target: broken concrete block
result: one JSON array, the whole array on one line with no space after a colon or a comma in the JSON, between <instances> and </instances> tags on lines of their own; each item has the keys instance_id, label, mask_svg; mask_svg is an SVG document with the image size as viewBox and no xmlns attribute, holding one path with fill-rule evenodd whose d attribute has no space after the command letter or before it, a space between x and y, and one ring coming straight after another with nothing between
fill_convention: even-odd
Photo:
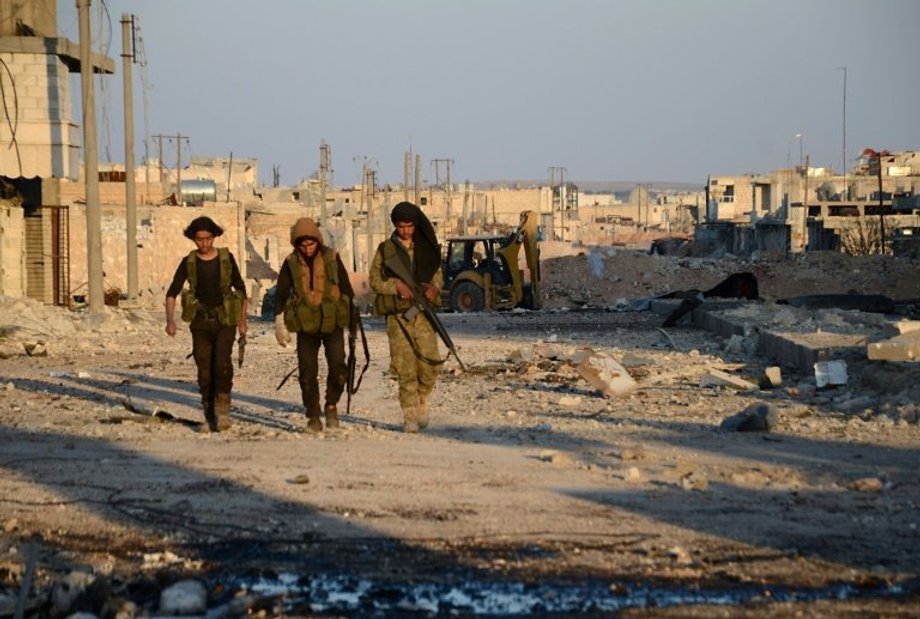
<instances>
[{"instance_id":1,"label":"broken concrete block","mask_svg":"<svg viewBox=\"0 0 920 619\"><path fill-rule=\"evenodd\" d=\"M635 389L637 384L622 365L610 355L605 353L593 353L586 357L575 368L579 375L593 387L610 397L627 393Z\"/></svg>"},{"instance_id":2,"label":"broken concrete block","mask_svg":"<svg viewBox=\"0 0 920 619\"><path fill-rule=\"evenodd\" d=\"M870 360L893 361L915 361L920 360L920 331L914 330L883 341L867 344L867 356Z\"/></svg>"},{"instance_id":3,"label":"broken concrete block","mask_svg":"<svg viewBox=\"0 0 920 619\"><path fill-rule=\"evenodd\" d=\"M816 387L821 388L830 385L845 385L848 379L846 362L842 360L832 360L830 361L822 361L814 363L814 368Z\"/></svg>"},{"instance_id":4,"label":"broken concrete block","mask_svg":"<svg viewBox=\"0 0 920 619\"><path fill-rule=\"evenodd\" d=\"M757 385L743 379L739 378L720 370L715 369L711 369L700 378L699 387L725 386L734 388L740 390L752 390L757 389Z\"/></svg>"},{"instance_id":5,"label":"broken concrete block","mask_svg":"<svg viewBox=\"0 0 920 619\"><path fill-rule=\"evenodd\" d=\"M779 423L779 414L773 406L765 403L757 403L749 406L743 411L737 414L727 418L721 423L720 428L725 431L750 432L768 432L774 429Z\"/></svg>"},{"instance_id":6,"label":"broken concrete block","mask_svg":"<svg viewBox=\"0 0 920 619\"><path fill-rule=\"evenodd\" d=\"M765 369L763 374L759 380L759 385L761 389L769 389L778 387L782 385L782 379L781 368L776 366L772 366Z\"/></svg>"}]
</instances>

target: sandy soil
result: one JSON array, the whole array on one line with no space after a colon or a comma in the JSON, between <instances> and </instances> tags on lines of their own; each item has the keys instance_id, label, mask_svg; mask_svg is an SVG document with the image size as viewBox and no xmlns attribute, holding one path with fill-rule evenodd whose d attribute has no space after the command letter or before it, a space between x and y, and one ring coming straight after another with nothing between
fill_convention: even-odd
<instances>
[{"instance_id":1,"label":"sandy soil","mask_svg":"<svg viewBox=\"0 0 920 619\"><path fill-rule=\"evenodd\" d=\"M443 316L468 371L449 359L434 397L431 428L417 435L402 434L381 321L365 319L371 364L341 429L313 435L305 429L295 380L275 389L294 364L293 350L278 348L268 324L252 319L246 359L235 380L234 427L226 433L210 434L201 427L188 332L167 339L159 312L108 308L102 317L60 315L64 310L4 300L6 356L0 360L0 615L9 617L27 583L26 613L65 616L80 609L104 617L162 615L162 590L187 578L206 585L208 616L455 616L527 614L537 616L917 616L920 494L920 427L917 422L915 366L898 365L890 371L906 380L901 389L852 405L868 392L858 383L816 391L813 377L785 369L781 388L748 391L701 386L700 376L712 368L755 380L772 361L732 349L720 337L688 327L660 330L660 315L581 309ZM731 271L754 270L764 295L774 298L852 287L905 299L920 297L916 263L902 263L769 261L741 264L604 251L600 272L587 254L546 261L548 307L599 307L668 290L710 287ZM618 358L641 387L625 395L606 398L582 379L574 366L585 348ZM769 405L780 421L772 432L726 432L719 424L753 404ZM14 341L39 346L34 356L10 354Z\"/></svg>"}]
</instances>

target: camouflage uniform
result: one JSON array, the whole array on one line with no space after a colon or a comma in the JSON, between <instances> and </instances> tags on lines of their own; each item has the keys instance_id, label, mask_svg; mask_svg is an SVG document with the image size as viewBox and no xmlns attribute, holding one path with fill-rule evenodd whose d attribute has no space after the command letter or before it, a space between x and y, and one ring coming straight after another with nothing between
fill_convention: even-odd
<instances>
[{"instance_id":1,"label":"camouflage uniform","mask_svg":"<svg viewBox=\"0 0 920 619\"><path fill-rule=\"evenodd\" d=\"M391 367L396 373L399 386L399 401L407 429L414 425L424 428L427 424L427 410L428 400L436 381L439 365L434 365L419 358L400 326L400 322L415 343L421 355L432 360L439 359L438 336L422 313L409 320L404 319L403 313L412 306L412 302L397 298L396 278L388 275L384 266L384 255L386 243L400 243L397 239L391 238L379 245L370 270L370 287L379 296L391 296L393 311L386 314L386 327L389 343ZM430 281L440 290L443 283L443 274L439 268ZM414 259L413 248L402 247L409 254L410 260Z\"/></svg>"}]
</instances>

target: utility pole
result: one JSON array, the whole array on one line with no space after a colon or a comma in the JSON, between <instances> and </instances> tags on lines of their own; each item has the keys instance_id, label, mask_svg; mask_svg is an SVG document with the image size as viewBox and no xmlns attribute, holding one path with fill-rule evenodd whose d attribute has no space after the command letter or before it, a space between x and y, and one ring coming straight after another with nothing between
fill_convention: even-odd
<instances>
[{"instance_id":1,"label":"utility pole","mask_svg":"<svg viewBox=\"0 0 920 619\"><path fill-rule=\"evenodd\" d=\"M158 179L159 183L163 183L164 177L163 154L163 138L166 136L160 135L151 136L158 140L158 166L159 174Z\"/></svg>"},{"instance_id":2,"label":"utility pole","mask_svg":"<svg viewBox=\"0 0 920 619\"><path fill-rule=\"evenodd\" d=\"M435 185L445 191L446 199L446 218L445 234L451 236L453 231L452 218L452 214L450 170L453 159L442 158L444 159L433 159L432 162L435 167ZM440 175L439 163L444 163L446 167L446 184L442 186Z\"/></svg>"},{"instance_id":3,"label":"utility pole","mask_svg":"<svg viewBox=\"0 0 920 619\"><path fill-rule=\"evenodd\" d=\"M129 300L133 300L137 297L138 289L137 220L137 210L134 165L134 124L133 109L132 64L134 57L132 41L134 22L133 17L123 13L121 18L122 36L125 139L126 201L126 229L127 295Z\"/></svg>"},{"instance_id":4,"label":"utility pole","mask_svg":"<svg viewBox=\"0 0 920 619\"><path fill-rule=\"evenodd\" d=\"M404 181L403 185L404 195L404 200L409 201L410 168L411 160L411 151L404 151Z\"/></svg>"},{"instance_id":5,"label":"utility pole","mask_svg":"<svg viewBox=\"0 0 920 619\"><path fill-rule=\"evenodd\" d=\"M803 206L803 217L805 225L803 231L803 241L807 250L808 236L807 222L808 214L808 203L809 199L808 188L808 178L807 169L810 165L810 158L806 156L805 162L804 181Z\"/></svg>"},{"instance_id":6,"label":"utility pole","mask_svg":"<svg viewBox=\"0 0 920 619\"><path fill-rule=\"evenodd\" d=\"M319 170L321 209L321 220L325 223L327 217L326 202L326 194L329 181L330 167L330 147L321 139L320 150L320 165Z\"/></svg>"},{"instance_id":7,"label":"utility pole","mask_svg":"<svg viewBox=\"0 0 920 619\"><path fill-rule=\"evenodd\" d=\"M100 312L104 306L104 295L101 229L101 216L99 188L98 162L93 73L91 54L90 8L91 0L75 0L79 14L80 62L84 150L84 167L86 198L87 268L87 286L90 312Z\"/></svg>"},{"instance_id":8,"label":"utility pole","mask_svg":"<svg viewBox=\"0 0 920 619\"><path fill-rule=\"evenodd\" d=\"M462 213L462 226L460 232L461 235L466 235L468 230L470 211L469 207L470 191L470 183L467 179L464 183L463 208Z\"/></svg>"},{"instance_id":9,"label":"utility pole","mask_svg":"<svg viewBox=\"0 0 920 619\"><path fill-rule=\"evenodd\" d=\"M415 160L414 192L414 202L416 206L420 206L421 180L421 156L416 153Z\"/></svg>"},{"instance_id":10,"label":"utility pole","mask_svg":"<svg viewBox=\"0 0 920 619\"><path fill-rule=\"evenodd\" d=\"M226 195L226 202L230 202L231 186L231 182L233 166L233 152L231 151L230 153L228 169L227 192Z\"/></svg>"},{"instance_id":11,"label":"utility pole","mask_svg":"<svg viewBox=\"0 0 920 619\"><path fill-rule=\"evenodd\" d=\"M878 151L876 154L878 168L877 173L878 185L879 207L880 237L880 253L885 254L885 239L886 235L885 233L884 214L883 191L882 158L882 151Z\"/></svg>"},{"instance_id":12,"label":"utility pole","mask_svg":"<svg viewBox=\"0 0 920 619\"><path fill-rule=\"evenodd\" d=\"M559 166L552 166L547 170L549 171L551 191L553 192L552 203L553 238L557 240L564 240L563 212L565 204L565 182L564 180L566 168ZM559 224L557 232L556 222L557 212L559 217ZM558 184L556 180L558 173ZM556 195L558 192L558 200Z\"/></svg>"},{"instance_id":13,"label":"utility pole","mask_svg":"<svg viewBox=\"0 0 920 619\"><path fill-rule=\"evenodd\" d=\"M847 67L844 66L840 68L843 72L843 111L842 120L843 126L842 130L843 142L842 164L844 187L844 200L849 201L849 192L847 182L847 168L846 145L846 106L847 78Z\"/></svg>"},{"instance_id":14,"label":"utility pole","mask_svg":"<svg viewBox=\"0 0 920 619\"><path fill-rule=\"evenodd\" d=\"M177 152L176 175L177 180L176 185L177 200L179 204L182 204L181 186L181 171L182 167L181 148L181 141L183 136L177 132L176 136Z\"/></svg>"},{"instance_id":15,"label":"utility pole","mask_svg":"<svg viewBox=\"0 0 920 619\"><path fill-rule=\"evenodd\" d=\"M176 198L178 203L182 204L181 195L181 143L183 139L188 143L188 136L184 136L178 133L174 136L170 136L159 135L151 136L158 140L158 145L159 149L158 154L159 158L160 182L163 182L163 146L162 141L165 137L172 142L173 137L176 139L177 151L176 176Z\"/></svg>"},{"instance_id":16,"label":"utility pole","mask_svg":"<svg viewBox=\"0 0 920 619\"><path fill-rule=\"evenodd\" d=\"M370 261L373 255L372 216L373 192L373 185L375 182L374 175L374 171L368 167L366 162L363 167L362 196L366 198L366 251L367 263L365 269L366 271L370 266Z\"/></svg>"}]
</instances>

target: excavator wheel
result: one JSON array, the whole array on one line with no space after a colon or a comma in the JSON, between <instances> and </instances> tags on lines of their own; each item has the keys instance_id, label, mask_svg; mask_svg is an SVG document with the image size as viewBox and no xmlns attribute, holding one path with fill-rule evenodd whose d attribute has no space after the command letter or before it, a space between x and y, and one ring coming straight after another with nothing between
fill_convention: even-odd
<instances>
[{"instance_id":1,"label":"excavator wheel","mask_svg":"<svg viewBox=\"0 0 920 619\"><path fill-rule=\"evenodd\" d=\"M459 313L476 312L484 310L484 294L482 289L475 284L469 281L462 281L453 288L450 294L450 304L452 309Z\"/></svg>"}]
</instances>

